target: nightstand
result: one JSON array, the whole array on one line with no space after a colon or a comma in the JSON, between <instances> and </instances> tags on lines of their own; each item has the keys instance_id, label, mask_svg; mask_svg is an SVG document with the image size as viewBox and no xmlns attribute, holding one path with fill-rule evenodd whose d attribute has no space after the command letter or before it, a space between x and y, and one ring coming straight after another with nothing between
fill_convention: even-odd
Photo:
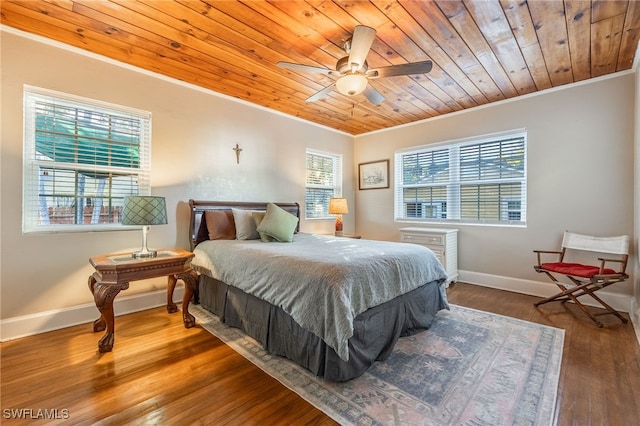
<instances>
[{"instance_id":1,"label":"nightstand","mask_svg":"<svg viewBox=\"0 0 640 426\"><path fill-rule=\"evenodd\" d=\"M409 228L400 228L401 238L402 242L412 243L424 246L432 250L440 262L447 272L448 278L446 285L448 287L449 283L457 281L458 275L457 240L458 229L429 228L411 227Z\"/></svg>"},{"instance_id":2,"label":"nightstand","mask_svg":"<svg viewBox=\"0 0 640 426\"><path fill-rule=\"evenodd\" d=\"M191 266L191 261L194 255L188 251L180 249L159 249L156 257L148 258L133 258L130 253L109 254L93 257L89 260L95 271L88 279L89 288L93 295L96 306L102 316L93 322L93 332L106 330L105 334L98 343L99 352L108 352L112 350L114 342L114 317L113 302L119 291L128 289L131 281L141 280L165 276L169 277L167 310L174 313L177 309L171 299L176 280L180 279L184 281L185 287L183 302L183 320L185 328L192 328L195 324L195 319L188 311L188 305L195 290L197 282L197 277Z\"/></svg>"}]
</instances>

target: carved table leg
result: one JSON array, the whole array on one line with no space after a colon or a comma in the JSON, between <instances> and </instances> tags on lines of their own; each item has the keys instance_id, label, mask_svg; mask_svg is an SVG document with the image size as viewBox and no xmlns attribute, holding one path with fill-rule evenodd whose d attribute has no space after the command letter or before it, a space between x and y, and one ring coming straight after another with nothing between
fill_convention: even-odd
<instances>
[{"instance_id":1,"label":"carved table leg","mask_svg":"<svg viewBox=\"0 0 640 426\"><path fill-rule=\"evenodd\" d=\"M113 284L107 284L97 281L92 277L89 282L93 293L96 306L101 313L101 318L94 322L94 331L100 331L106 329L106 333L100 340L98 344L99 352L103 353L112 351L115 338L115 326L113 304L114 299L120 291L128 288L129 283Z\"/></svg>"},{"instance_id":2,"label":"carved table leg","mask_svg":"<svg viewBox=\"0 0 640 426\"><path fill-rule=\"evenodd\" d=\"M185 285L182 308L183 314L183 321L185 328L190 328L195 326L195 317L188 312L188 307L197 285L197 274L194 270L190 270L185 272L175 275L175 278L184 280Z\"/></svg>"},{"instance_id":3,"label":"carved table leg","mask_svg":"<svg viewBox=\"0 0 640 426\"><path fill-rule=\"evenodd\" d=\"M103 317L101 316L93 322L93 332L97 332L102 331L106 329L106 323ZM96 282L97 282L93 275L91 277L90 275L88 282L89 288L93 296L94 294L94 290Z\"/></svg>"},{"instance_id":4,"label":"carved table leg","mask_svg":"<svg viewBox=\"0 0 640 426\"><path fill-rule=\"evenodd\" d=\"M168 313L174 313L178 311L177 305L173 301L173 297L174 291L177 281L176 276L172 275L168 275L167 298L167 304L166 308Z\"/></svg>"}]
</instances>

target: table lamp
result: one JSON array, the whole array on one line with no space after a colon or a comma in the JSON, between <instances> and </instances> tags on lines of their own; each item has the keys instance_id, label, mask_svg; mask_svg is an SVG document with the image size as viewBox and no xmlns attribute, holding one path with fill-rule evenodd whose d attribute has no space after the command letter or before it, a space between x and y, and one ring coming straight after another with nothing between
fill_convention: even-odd
<instances>
[{"instance_id":1,"label":"table lamp","mask_svg":"<svg viewBox=\"0 0 640 426\"><path fill-rule=\"evenodd\" d=\"M141 225L143 233L142 247L140 251L132 253L132 258L143 258L156 257L158 251L150 251L147 246L147 234L149 230L149 225L156 225L167 224L166 202L164 197L148 196L128 196L124 198L124 205L122 223L124 225Z\"/></svg>"},{"instance_id":2,"label":"table lamp","mask_svg":"<svg viewBox=\"0 0 640 426\"><path fill-rule=\"evenodd\" d=\"M343 236L343 227L342 214L348 213L348 206L346 198L330 198L329 205L329 214L337 214L335 225L335 236Z\"/></svg>"}]
</instances>

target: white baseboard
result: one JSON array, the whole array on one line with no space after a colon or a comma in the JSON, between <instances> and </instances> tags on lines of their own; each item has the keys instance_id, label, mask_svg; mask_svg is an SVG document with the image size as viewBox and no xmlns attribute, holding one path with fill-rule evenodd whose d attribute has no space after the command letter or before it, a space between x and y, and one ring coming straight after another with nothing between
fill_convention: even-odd
<instances>
[{"instance_id":1,"label":"white baseboard","mask_svg":"<svg viewBox=\"0 0 640 426\"><path fill-rule=\"evenodd\" d=\"M459 271L459 282L474 284L497 289L535 296L546 298L558 293L559 291L558 287L552 283L540 282L487 274L468 271ZM628 295L603 291L597 293L600 298L615 309L625 313L633 312L632 306L634 297ZM602 307L594 301L592 302L585 298L579 300L587 306Z\"/></svg>"},{"instance_id":2,"label":"white baseboard","mask_svg":"<svg viewBox=\"0 0 640 426\"><path fill-rule=\"evenodd\" d=\"M82 324L90 324L101 315L94 304L85 304L76 306L6 319L0 321L0 342L2 342L72 326ZM116 316L166 305L167 290L160 290L152 292L128 296L115 297L114 305L114 312ZM181 284L175 287L173 301L181 301L185 289ZM181 302L176 302L179 306Z\"/></svg>"},{"instance_id":3,"label":"white baseboard","mask_svg":"<svg viewBox=\"0 0 640 426\"><path fill-rule=\"evenodd\" d=\"M558 293L560 289L552 283L540 282L473 272L467 271L459 271L459 281L472 284L529 295L546 298ZM640 344L640 306L634 296L603 291L598 291L598 296L604 301L615 309L629 314L638 341ZM585 298L580 301L588 306L601 307L594 301L590 301L589 298Z\"/></svg>"},{"instance_id":4,"label":"white baseboard","mask_svg":"<svg viewBox=\"0 0 640 426\"><path fill-rule=\"evenodd\" d=\"M630 314L632 325L633 323L639 345L640 343L640 306L637 299L633 298L632 301L632 310Z\"/></svg>"},{"instance_id":5,"label":"white baseboard","mask_svg":"<svg viewBox=\"0 0 640 426\"><path fill-rule=\"evenodd\" d=\"M85 304L72 307L6 319L0 321L0 342L6 341L80 324L89 324L99 317L99 312L94 304ZM548 297L558 292L557 287L551 283L547 283L460 270L458 281L508 291L542 297ZM130 296L117 297L114 302L114 309L116 316L166 305L166 290L157 291ZM601 291L597 294L607 303L618 310L629 313L639 342L640 342L640 307L637 302L632 296ZM180 285L175 288L174 301L181 301L184 287ZM598 304L590 304L586 298L584 304L598 307Z\"/></svg>"}]
</instances>

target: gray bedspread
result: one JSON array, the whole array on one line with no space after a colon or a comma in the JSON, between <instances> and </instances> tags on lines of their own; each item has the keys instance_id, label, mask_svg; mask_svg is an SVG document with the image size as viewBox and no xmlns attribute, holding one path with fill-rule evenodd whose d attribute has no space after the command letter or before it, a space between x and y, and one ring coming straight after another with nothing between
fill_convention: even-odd
<instances>
[{"instance_id":1,"label":"gray bedspread","mask_svg":"<svg viewBox=\"0 0 640 426\"><path fill-rule=\"evenodd\" d=\"M298 233L291 243L265 243L258 240L217 240L201 242L194 250L193 266L197 271L236 287L281 308L300 325L323 339L344 361L349 359L348 340L353 334L354 317L372 307L381 304L432 281L440 281L442 285L446 278L446 273L432 251L422 246L412 244L342 238Z\"/></svg>"}]
</instances>

